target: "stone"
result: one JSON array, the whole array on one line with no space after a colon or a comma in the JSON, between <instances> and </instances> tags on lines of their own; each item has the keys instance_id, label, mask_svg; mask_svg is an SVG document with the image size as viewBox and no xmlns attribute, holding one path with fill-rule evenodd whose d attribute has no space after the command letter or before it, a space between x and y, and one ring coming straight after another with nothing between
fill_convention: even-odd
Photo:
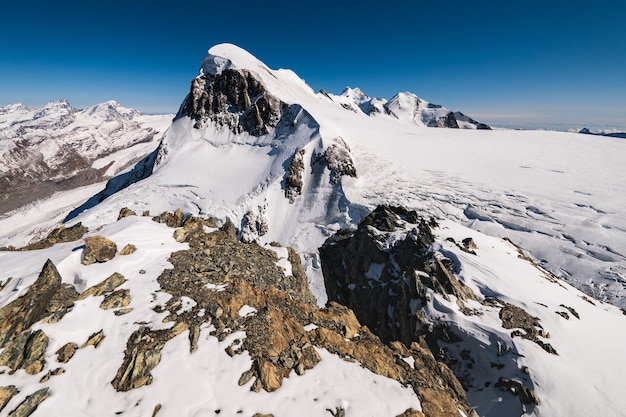
<instances>
[{"instance_id":1,"label":"stone","mask_svg":"<svg viewBox=\"0 0 626 417\"><path fill-rule=\"evenodd\" d=\"M104 299L100 304L100 308L107 310L108 309L113 309L125 307L129 305L131 300L130 294L130 290L126 289L120 289L106 295Z\"/></svg>"},{"instance_id":2,"label":"stone","mask_svg":"<svg viewBox=\"0 0 626 417\"><path fill-rule=\"evenodd\" d=\"M46 238L38 242L26 246L20 249L24 251L48 248L57 243L62 243L75 241L79 239L88 232L88 228L84 226L80 222L68 228L62 226L51 231Z\"/></svg>"},{"instance_id":3,"label":"stone","mask_svg":"<svg viewBox=\"0 0 626 417\"><path fill-rule=\"evenodd\" d=\"M285 186L285 196L289 201L290 203L294 203L297 196L301 195L303 184L303 175L305 167L304 162L305 149L301 149L294 153L284 180Z\"/></svg>"},{"instance_id":4,"label":"stone","mask_svg":"<svg viewBox=\"0 0 626 417\"><path fill-rule=\"evenodd\" d=\"M62 363L67 363L73 356L78 349L78 345L74 343L70 342L61 347L55 352L57 356L57 362Z\"/></svg>"},{"instance_id":5,"label":"stone","mask_svg":"<svg viewBox=\"0 0 626 417\"><path fill-rule=\"evenodd\" d=\"M11 386L0 386L0 411L1 411L5 408L8 403L19 391L14 385L9 385Z\"/></svg>"},{"instance_id":6,"label":"stone","mask_svg":"<svg viewBox=\"0 0 626 417\"><path fill-rule=\"evenodd\" d=\"M406 411L396 417L427 417L422 412L414 410L415 409L407 409Z\"/></svg>"},{"instance_id":7,"label":"stone","mask_svg":"<svg viewBox=\"0 0 626 417\"><path fill-rule=\"evenodd\" d=\"M118 220L119 220L126 217L132 216L136 216L136 213L132 210L126 207L124 207L120 210L117 221Z\"/></svg>"},{"instance_id":8,"label":"stone","mask_svg":"<svg viewBox=\"0 0 626 417\"><path fill-rule=\"evenodd\" d=\"M135 245L131 244L128 244L124 246L124 247L120 252L119 254L122 255L128 255L133 253L136 252L137 248Z\"/></svg>"},{"instance_id":9,"label":"stone","mask_svg":"<svg viewBox=\"0 0 626 417\"><path fill-rule=\"evenodd\" d=\"M89 265L95 263L101 263L106 262L114 258L117 252L117 247L115 243L109 239L102 236L94 235L96 236L91 236L84 239L85 243L85 247L83 251L81 262L84 265Z\"/></svg>"},{"instance_id":10,"label":"stone","mask_svg":"<svg viewBox=\"0 0 626 417\"><path fill-rule=\"evenodd\" d=\"M161 223L173 228L182 227L184 220L184 215L180 209L176 209L173 213L171 212L164 212L159 215L152 218L152 220L158 223Z\"/></svg>"},{"instance_id":11,"label":"stone","mask_svg":"<svg viewBox=\"0 0 626 417\"><path fill-rule=\"evenodd\" d=\"M37 408L49 395L49 388L44 388L37 391L30 395L21 403L13 410L8 414L8 417L27 417L31 415Z\"/></svg>"},{"instance_id":12,"label":"stone","mask_svg":"<svg viewBox=\"0 0 626 417\"><path fill-rule=\"evenodd\" d=\"M105 336L104 335L103 330L98 331L100 332L93 333L93 334L89 336L88 340L80 346L80 350L88 346L94 346L94 348L98 348Z\"/></svg>"},{"instance_id":13,"label":"stone","mask_svg":"<svg viewBox=\"0 0 626 417\"><path fill-rule=\"evenodd\" d=\"M100 283L89 288L79 295L78 299L80 300L84 299L89 296L100 296L104 294L109 293L116 289L119 286L123 284L126 280L122 274L115 272L110 276Z\"/></svg>"},{"instance_id":14,"label":"stone","mask_svg":"<svg viewBox=\"0 0 626 417\"><path fill-rule=\"evenodd\" d=\"M534 393L534 391L523 385L521 382L501 377L494 386L500 389L509 392L518 397L520 401L523 406L532 404L536 405L540 405L540 401Z\"/></svg>"}]
</instances>

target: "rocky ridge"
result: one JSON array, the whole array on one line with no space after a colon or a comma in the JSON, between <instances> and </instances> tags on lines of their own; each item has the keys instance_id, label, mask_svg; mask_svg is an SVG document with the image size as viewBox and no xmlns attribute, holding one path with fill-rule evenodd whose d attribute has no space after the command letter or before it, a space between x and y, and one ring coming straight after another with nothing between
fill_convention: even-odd
<instances>
[{"instance_id":1,"label":"rocky ridge","mask_svg":"<svg viewBox=\"0 0 626 417\"><path fill-rule=\"evenodd\" d=\"M529 369L520 369L516 378L508 378L498 375L499 366L492 362L483 363L488 369L476 370L481 365L472 358L469 350L449 348L471 337L471 332L465 335L449 326L455 318L444 319L430 307L433 300L440 297L447 302L455 304L461 314L467 316L480 316L484 314L480 305L498 308L502 329L513 329L507 341L498 342L497 357L511 353L500 346L514 346L513 338L520 337L534 342L548 354L559 355L546 340L550 335L542 326L539 318L531 316L522 308L491 297L480 296L455 277L455 261L435 249L435 239L432 230L438 227L435 221L422 219L416 212L400 207L383 205L378 207L361 221L357 229L340 231L328 239L320 249L321 262L329 301L340 303L353 310L357 318L386 343L397 341L408 347L417 344L428 347L436 359L450 366L466 389L484 387L477 386L470 375L475 372L490 374L493 381L486 384L518 396L523 411L529 411L541 403L531 388L522 382ZM475 245L469 237L460 244L450 240L463 251L475 255Z\"/></svg>"},{"instance_id":2,"label":"rocky ridge","mask_svg":"<svg viewBox=\"0 0 626 417\"><path fill-rule=\"evenodd\" d=\"M384 343L356 318L351 310L336 302L319 309L308 287L306 275L294 250L277 245L264 248L255 243L240 242L236 228L229 222L219 227L214 219L184 216L179 212L157 215L152 220L172 227L175 240L188 244L188 249L173 253L169 260L173 268L164 270L157 280L161 291L170 295L167 302L153 306L154 313L162 316L167 329L141 325L129 337L117 373L110 383L117 392L127 392L154 382L153 372L162 360L165 346L178 335L187 333L190 355L204 342L199 336L208 325L212 336L222 341L239 334L224 350L232 357L245 353L251 360L250 368L239 376L239 383L253 391L275 392L281 388L284 378L297 378L321 363L320 348L349 361L355 361L369 371L411 387L421 403L421 412L409 408L402 416L445 416L476 415L467 403L463 389L447 366L436 360L425 344ZM71 363L77 351L92 346L97 350L102 343L107 343L107 332L95 332L80 345L69 341L53 352L48 349L48 337L43 330L31 330L36 323L58 323L73 309L74 303L94 297L103 297L99 308L113 310L116 316L127 314L130 301L135 295L124 286L128 279L117 273L79 293L69 284L64 284L55 265L48 260L35 282L24 295L0 309L0 348L0 364L14 372L22 368L30 375L40 375L44 387L13 408L12 415L20 410L30 416L43 401L56 393L45 386L48 380L64 373L64 367ZM0 401L3 409L21 389L4 385ZM133 215L127 210L121 210L120 220ZM333 413L346 412L341 407ZM83 240L89 245L89 238Z\"/></svg>"}]
</instances>

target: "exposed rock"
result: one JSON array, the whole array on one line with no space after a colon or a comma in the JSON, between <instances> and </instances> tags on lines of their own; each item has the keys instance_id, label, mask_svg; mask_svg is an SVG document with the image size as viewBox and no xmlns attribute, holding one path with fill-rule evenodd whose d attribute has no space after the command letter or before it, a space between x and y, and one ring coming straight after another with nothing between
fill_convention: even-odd
<instances>
[{"instance_id":1,"label":"exposed rock","mask_svg":"<svg viewBox=\"0 0 626 417\"><path fill-rule=\"evenodd\" d=\"M313 162L323 163L331 172L331 182L336 185L344 175L357 178L356 169L350 155L350 150L346 143L340 138L336 138L334 143L327 148L323 154L317 155Z\"/></svg>"},{"instance_id":2,"label":"exposed rock","mask_svg":"<svg viewBox=\"0 0 626 417\"><path fill-rule=\"evenodd\" d=\"M276 127L287 105L272 95L257 75L247 70L226 69L218 74L203 74L195 78L191 84L190 92L185 100L177 117L189 116L196 121L195 127L200 128L209 120L220 126L227 126L234 134L246 132L254 136L260 136L269 133L270 129Z\"/></svg>"},{"instance_id":3,"label":"exposed rock","mask_svg":"<svg viewBox=\"0 0 626 417\"><path fill-rule=\"evenodd\" d=\"M171 212L164 212L159 215L152 218L152 220L158 223L166 224L169 227L177 228L182 226L184 221L184 215L180 209L176 209L173 213Z\"/></svg>"},{"instance_id":4,"label":"exposed rock","mask_svg":"<svg viewBox=\"0 0 626 417\"><path fill-rule=\"evenodd\" d=\"M124 359L115 377L111 382L114 388L118 391L126 391L146 385L150 384L152 380L151 370L160 362L161 356L161 351L166 342L187 329L185 325L181 323L176 325L172 328L165 330L152 330L144 326L141 327L132 334L127 343Z\"/></svg>"},{"instance_id":5,"label":"exposed rock","mask_svg":"<svg viewBox=\"0 0 626 417\"><path fill-rule=\"evenodd\" d=\"M106 295L104 299L100 304L100 308L107 310L108 309L114 309L129 306L131 299L130 294L130 290L126 289L120 289Z\"/></svg>"},{"instance_id":6,"label":"exposed rock","mask_svg":"<svg viewBox=\"0 0 626 417\"><path fill-rule=\"evenodd\" d=\"M137 249L137 247L135 245L131 244L127 244L120 252L119 254L122 255L128 255L134 253Z\"/></svg>"},{"instance_id":7,"label":"exposed rock","mask_svg":"<svg viewBox=\"0 0 626 417\"><path fill-rule=\"evenodd\" d=\"M119 286L126 282L126 278L122 275L116 272L110 276L100 283L89 288L80 294L78 298L80 300L84 299L89 296L100 296L104 294L109 293L116 289Z\"/></svg>"},{"instance_id":8,"label":"exposed rock","mask_svg":"<svg viewBox=\"0 0 626 417\"><path fill-rule=\"evenodd\" d=\"M567 306L563 304L560 304L560 306L568 310L572 315L578 319L580 319L580 317L578 313L574 308Z\"/></svg>"},{"instance_id":9,"label":"exposed rock","mask_svg":"<svg viewBox=\"0 0 626 417\"><path fill-rule=\"evenodd\" d=\"M49 377L60 375L66 372L65 371L63 368L57 368L54 370L50 370L41 378L39 382L42 383L48 382L47 381L51 378Z\"/></svg>"},{"instance_id":10,"label":"exposed rock","mask_svg":"<svg viewBox=\"0 0 626 417\"><path fill-rule=\"evenodd\" d=\"M403 413L397 416L398 417L426 417L422 412L414 410L415 409L408 409Z\"/></svg>"},{"instance_id":11,"label":"exposed rock","mask_svg":"<svg viewBox=\"0 0 626 417\"><path fill-rule=\"evenodd\" d=\"M521 382L501 377L495 385L495 387L499 388L505 391L509 392L518 397L519 397L520 401L523 406L532 404L536 405L540 405L540 401L534 393L534 391L523 385Z\"/></svg>"},{"instance_id":12,"label":"exposed rock","mask_svg":"<svg viewBox=\"0 0 626 417\"><path fill-rule=\"evenodd\" d=\"M243 217L241 223L240 235L243 242L248 243L254 242L267 233L269 229L269 220L267 217L267 205L262 205L255 211L248 211Z\"/></svg>"},{"instance_id":13,"label":"exposed rock","mask_svg":"<svg viewBox=\"0 0 626 417\"><path fill-rule=\"evenodd\" d=\"M294 203L297 196L301 194L303 185L303 175L305 167L304 162L305 149L301 149L294 154L285 177L285 196L289 201L290 203Z\"/></svg>"},{"instance_id":14,"label":"exposed rock","mask_svg":"<svg viewBox=\"0 0 626 417\"><path fill-rule=\"evenodd\" d=\"M105 336L104 335L103 330L99 330L101 331L94 333L90 335L86 342L81 345L79 349L82 349L88 346L94 346L94 348L98 348Z\"/></svg>"},{"instance_id":15,"label":"exposed rock","mask_svg":"<svg viewBox=\"0 0 626 417\"><path fill-rule=\"evenodd\" d=\"M20 249L24 251L42 249L50 247L55 244L75 241L81 238L88 232L88 228L84 226L79 222L79 223L67 228L63 226L54 230L48 234L48 236L44 239L35 243L28 245Z\"/></svg>"},{"instance_id":16,"label":"exposed rock","mask_svg":"<svg viewBox=\"0 0 626 417\"><path fill-rule=\"evenodd\" d=\"M430 121L428 125L429 127L450 128L459 128L457 121L453 112L448 112L445 116L434 119Z\"/></svg>"},{"instance_id":17,"label":"exposed rock","mask_svg":"<svg viewBox=\"0 0 626 417\"><path fill-rule=\"evenodd\" d=\"M519 307L507 303L499 302L503 304L503 306L500 311L499 316L502 321L502 326L506 329L523 329L524 333L518 330L513 331L511 335L513 337L518 336L532 341L536 343L549 353L558 354L554 348L548 343L543 342L539 337L543 337L547 338L549 334L545 332L540 323L539 319L530 315L526 311Z\"/></svg>"},{"instance_id":18,"label":"exposed rock","mask_svg":"<svg viewBox=\"0 0 626 417\"><path fill-rule=\"evenodd\" d=\"M26 293L7 305L0 309L0 347L4 347L6 343L12 340L24 331L28 330L33 324L49 314L48 308L55 294L61 287L61 278L56 268L49 259L45 264L37 280L31 286Z\"/></svg>"},{"instance_id":19,"label":"exposed rock","mask_svg":"<svg viewBox=\"0 0 626 417\"><path fill-rule=\"evenodd\" d=\"M136 216L136 213L132 210L126 207L123 207L120 211L118 216L118 220L119 220L126 217L132 216Z\"/></svg>"},{"instance_id":20,"label":"exposed rock","mask_svg":"<svg viewBox=\"0 0 626 417\"><path fill-rule=\"evenodd\" d=\"M77 344L70 342L60 348L55 352L57 355L57 362L62 363L67 363L73 356L78 348Z\"/></svg>"},{"instance_id":21,"label":"exposed rock","mask_svg":"<svg viewBox=\"0 0 626 417\"><path fill-rule=\"evenodd\" d=\"M81 262L85 265L89 265L95 263L104 263L114 258L117 252L117 247L115 243L109 239L98 235L91 236L84 239L85 243L85 247L83 251Z\"/></svg>"},{"instance_id":22,"label":"exposed rock","mask_svg":"<svg viewBox=\"0 0 626 417\"><path fill-rule=\"evenodd\" d=\"M11 385L9 386L0 386L0 411L1 411L5 408L8 403L19 391L15 386Z\"/></svg>"},{"instance_id":23,"label":"exposed rock","mask_svg":"<svg viewBox=\"0 0 626 417\"><path fill-rule=\"evenodd\" d=\"M44 388L37 391L30 395L21 403L13 410L8 414L8 417L27 417L31 415L37 408L49 395L48 388Z\"/></svg>"}]
</instances>

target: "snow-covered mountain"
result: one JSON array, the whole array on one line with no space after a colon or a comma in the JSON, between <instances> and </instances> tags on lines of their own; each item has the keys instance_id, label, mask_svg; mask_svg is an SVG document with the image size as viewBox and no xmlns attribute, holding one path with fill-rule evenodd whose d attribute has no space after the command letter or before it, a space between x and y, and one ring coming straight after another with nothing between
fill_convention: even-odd
<instances>
[{"instance_id":1,"label":"snow-covered mountain","mask_svg":"<svg viewBox=\"0 0 626 417\"><path fill-rule=\"evenodd\" d=\"M346 109L356 112L360 111L370 116L382 115L392 117L409 123L413 123L419 126L489 130L490 126L479 122L460 112L453 112L446 107L428 102L409 92L400 92L389 100L378 98L371 98L358 88L346 87L339 96L321 92L330 99L338 102Z\"/></svg>"},{"instance_id":2,"label":"snow-covered mountain","mask_svg":"<svg viewBox=\"0 0 626 417\"><path fill-rule=\"evenodd\" d=\"M0 200L0 215L40 198L46 197L56 191L65 190L105 180L117 174L144 156L154 147L171 121L171 116L147 116L133 109L125 108L113 100L81 110L73 108L67 100L57 100L46 104L43 108L35 109L16 104L0 108Z\"/></svg>"},{"instance_id":3,"label":"snow-covered mountain","mask_svg":"<svg viewBox=\"0 0 626 417\"><path fill-rule=\"evenodd\" d=\"M469 117L429 103L410 93L400 93L388 101L370 98L358 89L346 89L340 96L314 91L290 70L273 70L239 47L223 43L210 49L174 121L152 152L101 190L91 186L65 191L0 220L0 245L29 246L29 251L0 251L1 317L19 317L20 327L3 326L1 360L7 372L0 375L9 411L39 401L34 415L119 413L130 415L175 415L272 413L275 417L306 411L307 415L513 416L623 415L626 363L621 354L626 316L617 306L626 307L626 233L625 143L619 139L554 132L488 130ZM103 263L83 264L94 235L104 236L120 246L134 245ZM21 308L43 291L49 301L35 313ZM26 349L45 336L45 349ZM427 126L448 126L452 120L462 129L438 129ZM63 218L67 228L48 234ZM127 216L131 211L161 216ZM71 349L75 358L63 365ZM302 287L307 279L311 297Z\"/></svg>"}]
</instances>

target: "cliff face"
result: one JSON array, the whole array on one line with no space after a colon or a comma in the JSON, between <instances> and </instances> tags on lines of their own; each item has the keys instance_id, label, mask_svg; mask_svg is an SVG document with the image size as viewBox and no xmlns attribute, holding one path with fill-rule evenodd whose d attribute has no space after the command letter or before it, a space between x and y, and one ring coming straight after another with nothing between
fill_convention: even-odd
<instances>
[{"instance_id":1,"label":"cliff face","mask_svg":"<svg viewBox=\"0 0 626 417\"><path fill-rule=\"evenodd\" d=\"M181 108L177 117L188 116L196 121L195 128L200 128L209 120L220 126L227 126L234 134L246 132L254 136L259 136L269 133L270 129L276 127L283 113L288 106L270 93L261 80L248 70L230 69L224 70L218 74L203 74L197 77L192 81L190 91Z\"/></svg>"}]
</instances>

